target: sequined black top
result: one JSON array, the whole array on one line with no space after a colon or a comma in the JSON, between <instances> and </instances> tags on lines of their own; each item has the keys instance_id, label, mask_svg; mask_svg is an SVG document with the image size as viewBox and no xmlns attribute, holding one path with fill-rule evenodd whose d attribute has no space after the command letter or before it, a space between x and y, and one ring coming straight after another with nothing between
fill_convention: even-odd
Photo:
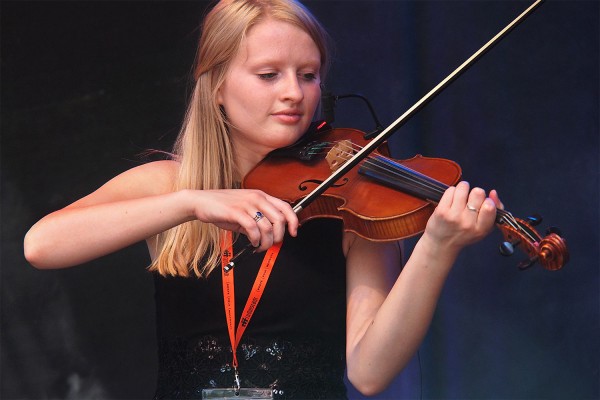
<instances>
[{"instance_id":1,"label":"sequined black top","mask_svg":"<svg viewBox=\"0 0 600 400\"><path fill-rule=\"evenodd\" d=\"M334 220L314 220L303 225L297 238L286 237L262 298L243 337L238 350L239 369L242 387L273 387L276 399L346 399L346 390L343 380L345 365L345 261L341 247L341 224ZM156 399L199 399L204 388L233 386L232 355L224 313L221 272L217 268L207 279L155 277L158 339L159 343L159 369ZM237 321L244 306L264 255L254 255L245 259L235 267L235 284Z\"/></svg>"}]
</instances>

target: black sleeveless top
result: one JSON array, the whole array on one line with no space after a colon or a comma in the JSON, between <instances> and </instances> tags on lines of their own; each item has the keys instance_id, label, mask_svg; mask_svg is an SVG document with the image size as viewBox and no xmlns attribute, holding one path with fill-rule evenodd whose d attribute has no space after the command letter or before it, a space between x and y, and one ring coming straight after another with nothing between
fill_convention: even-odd
<instances>
[{"instance_id":1,"label":"black sleeveless top","mask_svg":"<svg viewBox=\"0 0 600 400\"><path fill-rule=\"evenodd\" d=\"M340 221L328 219L309 221L301 227L297 238L286 237L261 300L242 338L237 354L242 387L274 388L275 399L346 399L346 389L343 381L345 366L345 261L341 246L342 230ZM159 364L158 383L155 399L200 399L203 388L228 387L233 386L232 355L224 311L221 270L217 268L205 279L155 276ZM236 326L249 294L264 254L246 257L235 266Z\"/></svg>"}]
</instances>

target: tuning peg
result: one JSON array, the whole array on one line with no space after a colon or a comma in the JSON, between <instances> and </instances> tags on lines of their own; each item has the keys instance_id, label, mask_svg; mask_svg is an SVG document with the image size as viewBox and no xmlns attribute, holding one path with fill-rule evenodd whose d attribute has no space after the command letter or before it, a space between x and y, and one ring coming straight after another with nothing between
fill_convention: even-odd
<instances>
[{"instance_id":1,"label":"tuning peg","mask_svg":"<svg viewBox=\"0 0 600 400\"><path fill-rule=\"evenodd\" d=\"M555 234L561 237L562 237L562 233L560 229L557 227L549 227L546 231L546 235Z\"/></svg>"},{"instance_id":2,"label":"tuning peg","mask_svg":"<svg viewBox=\"0 0 600 400\"><path fill-rule=\"evenodd\" d=\"M538 259L537 255L528 259L523 260L522 262L518 264L518 268L521 270L524 270L529 268L535 264Z\"/></svg>"},{"instance_id":3,"label":"tuning peg","mask_svg":"<svg viewBox=\"0 0 600 400\"><path fill-rule=\"evenodd\" d=\"M512 255L514 252L514 246L515 246L519 243L518 239L517 241L510 243L512 242L506 241L502 242L499 246L499 250L500 254L507 257Z\"/></svg>"},{"instance_id":4,"label":"tuning peg","mask_svg":"<svg viewBox=\"0 0 600 400\"><path fill-rule=\"evenodd\" d=\"M531 226L535 226L539 225L542 221L543 219L541 215L539 214L534 214L525 218L525 219Z\"/></svg>"}]
</instances>

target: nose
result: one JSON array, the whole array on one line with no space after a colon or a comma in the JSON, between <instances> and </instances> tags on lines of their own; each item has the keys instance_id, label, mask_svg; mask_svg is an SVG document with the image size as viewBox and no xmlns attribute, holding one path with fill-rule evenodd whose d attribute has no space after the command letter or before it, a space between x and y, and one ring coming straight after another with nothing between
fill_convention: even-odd
<instances>
[{"instance_id":1,"label":"nose","mask_svg":"<svg viewBox=\"0 0 600 400\"><path fill-rule=\"evenodd\" d=\"M294 73L286 74L286 78L282 80L281 97L283 101L288 101L293 103L297 103L301 101L304 97L304 93L301 84L300 78Z\"/></svg>"}]
</instances>

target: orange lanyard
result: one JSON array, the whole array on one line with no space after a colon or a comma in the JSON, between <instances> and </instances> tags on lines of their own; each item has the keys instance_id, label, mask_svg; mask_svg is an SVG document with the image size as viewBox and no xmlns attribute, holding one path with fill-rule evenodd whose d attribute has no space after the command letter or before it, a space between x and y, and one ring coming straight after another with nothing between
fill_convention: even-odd
<instances>
[{"instance_id":1,"label":"orange lanyard","mask_svg":"<svg viewBox=\"0 0 600 400\"><path fill-rule=\"evenodd\" d=\"M236 350L243 334L262 296L274 264L282 245L282 241L268 249L263 260L237 327L237 332L235 329L235 302L234 279L234 270L230 269L227 273L224 267L228 264L233 255L232 233L228 230L221 245L221 249L223 292L225 313L233 355L233 362L236 390L241 386L237 369L238 365Z\"/></svg>"}]
</instances>

